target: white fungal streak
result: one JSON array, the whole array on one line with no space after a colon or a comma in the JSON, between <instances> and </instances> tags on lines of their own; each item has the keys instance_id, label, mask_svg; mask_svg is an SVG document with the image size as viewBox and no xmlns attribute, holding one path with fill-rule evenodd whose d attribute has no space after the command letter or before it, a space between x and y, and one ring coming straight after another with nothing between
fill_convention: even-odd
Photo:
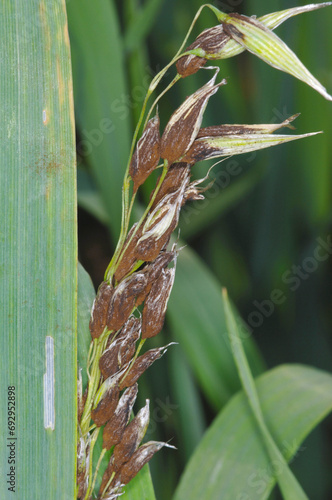
<instances>
[{"instance_id":1,"label":"white fungal streak","mask_svg":"<svg viewBox=\"0 0 332 500\"><path fill-rule=\"evenodd\" d=\"M48 120L47 116L46 109L43 109L42 115L43 117L43 121L44 125L46 124Z\"/></svg>"},{"instance_id":2,"label":"white fungal streak","mask_svg":"<svg viewBox=\"0 0 332 500\"><path fill-rule=\"evenodd\" d=\"M55 428L55 388L54 365L54 340L52 336L47 336L45 340L46 367L46 371L43 378L44 386L44 428L54 430Z\"/></svg>"}]
</instances>

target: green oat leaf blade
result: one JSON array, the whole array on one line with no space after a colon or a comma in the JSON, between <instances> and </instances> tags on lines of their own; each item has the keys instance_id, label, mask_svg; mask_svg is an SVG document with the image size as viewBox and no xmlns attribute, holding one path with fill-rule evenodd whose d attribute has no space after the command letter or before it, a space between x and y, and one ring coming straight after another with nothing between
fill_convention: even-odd
<instances>
[{"instance_id":1,"label":"green oat leaf blade","mask_svg":"<svg viewBox=\"0 0 332 500\"><path fill-rule=\"evenodd\" d=\"M65 5L64 1L51 2L27 0L23 2L2 2L0 9L1 41L1 72L0 103L2 119L0 161L0 201L1 207L0 294L2 329L0 344L1 354L1 471L0 497L4 499L45 498L52 500L75 498L76 449L76 291L77 274L76 171L75 135L70 52ZM8 437L15 437L16 456L11 465L15 468L15 493L7 489L11 486L6 481L9 468L7 451ZM7 421L7 386L15 386L15 436L10 436Z\"/></svg>"},{"instance_id":2,"label":"green oat leaf blade","mask_svg":"<svg viewBox=\"0 0 332 500\"><path fill-rule=\"evenodd\" d=\"M279 474L283 470L280 462L271 463L245 394L240 391L219 414L206 433L183 474L173 500L182 500L183 498L213 500L231 500L243 498L247 500L267 500L276 482L273 471ZM265 421L287 462L295 461L298 454L311 452L300 446L306 437L332 409L332 376L325 372L302 365L282 365L260 376L255 383Z\"/></svg>"},{"instance_id":3,"label":"green oat leaf blade","mask_svg":"<svg viewBox=\"0 0 332 500\"><path fill-rule=\"evenodd\" d=\"M284 457L277 446L265 422L260 403L255 384L244 351L235 318L228 297L226 290L224 288L223 293L224 310L225 314L229 341L245 395L246 395L253 415L260 432L262 440L272 464L276 462L280 464L280 472L277 476L277 480L285 500L308 500L308 498L290 470Z\"/></svg>"}]
</instances>

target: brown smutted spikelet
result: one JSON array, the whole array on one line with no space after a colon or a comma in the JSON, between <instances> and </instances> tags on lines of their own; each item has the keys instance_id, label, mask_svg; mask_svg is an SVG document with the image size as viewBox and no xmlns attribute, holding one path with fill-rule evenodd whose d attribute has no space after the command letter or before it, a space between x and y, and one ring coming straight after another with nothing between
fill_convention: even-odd
<instances>
[{"instance_id":1,"label":"brown smutted spikelet","mask_svg":"<svg viewBox=\"0 0 332 500\"><path fill-rule=\"evenodd\" d=\"M174 281L175 273L175 268L170 269L163 269L159 277L153 284L145 303L142 315L142 338L150 338L156 336L161 330L164 323L167 305Z\"/></svg>"},{"instance_id":2,"label":"brown smutted spikelet","mask_svg":"<svg viewBox=\"0 0 332 500\"><path fill-rule=\"evenodd\" d=\"M181 162L170 165L167 174L160 188L152 205L151 210L153 210L161 200L165 196L176 191L179 187L181 185L189 180L190 176L190 167L188 164Z\"/></svg>"},{"instance_id":3,"label":"brown smutted spikelet","mask_svg":"<svg viewBox=\"0 0 332 500\"><path fill-rule=\"evenodd\" d=\"M155 453L165 446L171 447L170 446L162 442L151 441L144 444L137 449L131 457L128 462L125 463L120 470L118 476L115 478L122 484L128 484L134 476L135 477L145 464L152 458Z\"/></svg>"},{"instance_id":4,"label":"brown smutted spikelet","mask_svg":"<svg viewBox=\"0 0 332 500\"><path fill-rule=\"evenodd\" d=\"M129 421L131 412L137 396L138 388L137 384L134 384L133 386L125 390L120 399L116 409L113 416L107 423L104 428L103 435L103 448L109 449L120 442L126 427Z\"/></svg>"},{"instance_id":5,"label":"brown smutted spikelet","mask_svg":"<svg viewBox=\"0 0 332 500\"><path fill-rule=\"evenodd\" d=\"M187 55L179 59L176 64L177 70L182 77L186 77L195 73L202 67L204 66L208 59L218 59L218 55L230 38L224 31L223 27L221 24L214 27L204 30L196 39L192 44L185 49L185 52L196 49L201 49L202 53L202 57L194 55Z\"/></svg>"},{"instance_id":6,"label":"brown smutted spikelet","mask_svg":"<svg viewBox=\"0 0 332 500\"><path fill-rule=\"evenodd\" d=\"M107 313L110 301L113 295L114 291L113 287L108 283L104 281L99 287L96 298L93 305L89 326L92 338L98 338L103 332L106 325Z\"/></svg>"},{"instance_id":7,"label":"brown smutted spikelet","mask_svg":"<svg viewBox=\"0 0 332 500\"><path fill-rule=\"evenodd\" d=\"M226 84L225 80L215 86L216 73L212 79L197 91L186 99L182 105L174 112L166 126L161 139L161 148L160 153L161 157L168 161L168 165L180 160L195 140L202 121L203 115L205 109L209 98L216 93L220 85Z\"/></svg>"},{"instance_id":8,"label":"brown smutted spikelet","mask_svg":"<svg viewBox=\"0 0 332 500\"><path fill-rule=\"evenodd\" d=\"M138 228L134 236L132 236L137 226L137 223L135 223L130 230L127 237L124 246L125 250L126 249L124 254L114 273L115 279L119 282L130 272L134 265L136 261L135 250L137 242L141 236L142 228ZM127 249L127 244L128 244L128 248Z\"/></svg>"},{"instance_id":9,"label":"brown smutted spikelet","mask_svg":"<svg viewBox=\"0 0 332 500\"><path fill-rule=\"evenodd\" d=\"M147 265L143 270L147 277L147 285L143 291L137 296L136 303L136 308L145 300L149 293L153 284L161 274L162 270L166 268L170 262L174 260L176 256L176 252L173 250L171 251L165 251L161 252L155 260Z\"/></svg>"},{"instance_id":10,"label":"brown smutted spikelet","mask_svg":"<svg viewBox=\"0 0 332 500\"><path fill-rule=\"evenodd\" d=\"M107 320L107 326L109 330L117 331L123 326L129 317L135 305L135 297L143 290L146 285L146 276L142 273L135 273L122 281L115 289L112 299L109 305Z\"/></svg>"},{"instance_id":11,"label":"brown smutted spikelet","mask_svg":"<svg viewBox=\"0 0 332 500\"><path fill-rule=\"evenodd\" d=\"M116 386L109 390L104 397L98 404L96 408L91 411L91 417L95 424L99 427L105 424L112 416L117 406L120 392L118 387Z\"/></svg>"},{"instance_id":12,"label":"brown smutted spikelet","mask_svg":"<svg viewBox=\"0 0 332 500\"><path fill-rule=\"evenodd\" d=\"M122 329L118 338L115 339L104 352L99 361L99 367L104 380L113 375L133 357L136 349L135 345L140 336L141 328L141 320L132 316L128 320Z\"/></svg>"},{"instance_id":13,"label":"brown smutted spikelet","mask_svg":"<svg viewBox=\"0 0 332 500\"><path fill-rule=\"evenodd\" d=\"M163 197L154 209L148 216L142 230L142 235L138 242L135 251L137 260L143 260L150 262L156 259L163 248L168 244L171 234L177 226L181 207L185 190L189 180L187 177L184 182L175 193L170 193Z\"/></svg>"},{"instance_id":14,"label":"brown smutted spikelet","mask_svg":"<svg viewBox=\"0 0 332 500\"><path fill-rule=\"evenodd\" d=\"M95 423L99 427L105 424L112 416L118 404L120 391L119 388L119 382L122 378L125 372L123 368L115 374L104 381L99 390L95 398L94 406L91 412L91 417Z\"/></svg>"},{"instance_id":15,"label":"brown smutted spikelet","mask_svg":"<svg viewBox=\"0 0 332 500\"><path fill-rule=\"evenodd\" d=\"M117 444L114 449L114 464L115 470L119 470L123 464L127 462L136 450L144 437L149 423L149 400L146 400L146 405L136 415L126 428L122 436L121 442Z\"/></svg>"},{"instance_id":16,"label":"brown smutted spikelet","mask_svg":"<svg viewBox=\"0 0 332 500\"><path fill-rule=\"evenodd\" d=\"M158 115L149 120L143 133L138 142L131 161L129 172L134 184L134 192L136 192L139 186L144 183L146 179L156 167L160 158L160 143L159 124L160 124Z\"/></svg>"},{"instance_id":17,"label":"brown smutted spikelet","mask_svg":"<svg viewBox=\"0 0 332 500\"><path fill-rule=\"evenodd\" d=\"M169 345L159 348L151 349L136 359L128 374L124 376L123 380L121 380L119 386L121 390L127 387L130 387L135 384L138 379L156 360L161 358L166 352Z\"/></svg>"}]
</instances>

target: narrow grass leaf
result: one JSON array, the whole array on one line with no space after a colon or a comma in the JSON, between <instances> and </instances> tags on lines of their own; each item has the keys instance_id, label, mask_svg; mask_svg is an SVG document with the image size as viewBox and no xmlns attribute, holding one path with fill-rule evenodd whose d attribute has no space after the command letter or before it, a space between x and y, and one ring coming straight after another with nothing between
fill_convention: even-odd
<instances>
[{"instance_id":1,"label":"narrow grass leaf","mask_svg":"<svg viewBox=\"0 0 332 500\"><path fill-rule=\"evenodd\" d=\"M106 0L93 3L88 0L70 0L67 4L70 37L72 51L75 109L79 137L77 148L79 157L87 164L91 166L110 218L110 228L112 236L117 237L120 229L121 221L121 194L123 178L128 158L130 146L129 140L131 105L131 97L128 92L126 82L122 42L115 4Z\"/></svg>"},{"instance_id":2,"label":"narrow grass leaf","mask_svg":"<svg viewBox=\"0 0 332 500\"><path fill-rule=\"evenodd\" d=\"M277 475L277 479L285 500L308 500L308 498L288 467L286 460L276 445L265 423L258 396L254 380L251 373L242 345L237 326L228 298L225 288L223 292L224 305L228 335L233 354L244 391L248 399L249 403L262 437L269 456L272 463L279 462L282 471Z\"/></svg>"},{"instance_id":3,"label":"narrow grass leaf","mask_svg":"<svg viewBox=\"0 0 332 500\"><path fill-rule=\"evenodd\" d=\"M283 471L283 462L271 461L264 445L252 411L249 406L246 394L242 392L235 396L220 413L206 433L185 470L175 494L173 500L182 500L186 498L193 500L231 500L243 498L247 500L267 500L276 482L275 475L279 476ZM300 365L284 365L263 374L256 381L256 388L266 424L271 431L277 445L282 452L287 462L295 460L300 453L310 453L310 449L300 449L301 443L311 431L332 409L332 375L313 368ZM293 495L292 500L302 498Z\"/></svg>"},{"instance_id":4,"label":"narrow grass leaf","mask_svg":"<svg viewBox=\"0 0 332 500\"><path fill-rule=\"evenodd\" d=\"M220 294L221 285L217 281L199 257L188 247L184 247L179 254L175 280L168 307L168 317L175 340L180 342L185 351L192 368L204 393L214 408L220 409L235 392L240 389L240 384L236 369L228 343L227 335L220 335L220 325L223 325L222 331L226 332L226 326ZM244 329L246 340L244 344L250 365L256 374L260 373L263 369L262 361L249 332Z\"/></svg>"},{"instance_id":5,"label":"narrow grass leaf","mask_svg":"<svg viewBox=\"0 0 332 500\"><path fill-rule=\"evenodd\" d=\"M162 5L162 0L146 0L144 4L138 13L135 19L133 19L128 27L124 36L124 47L126 51L130 53L135 49L143 42L150 30L157 14Z\"/></svg>"},{"instance_id":6,"label":"narrow grass leaf","mask_svg":"<svg viewBox=\"0 0 332 500\"><path fill-rule=\"evenodd\" d=\"M206 425L202 401L192 371L189 366L186 359L185 353L179 344L175 349L170 350L167 357L169 362L170 367L169 372L171 379L172 388L176 398L176 402L178 406L175 411L180 420L179 424L179 452L188 460L199 443L203 435Z\"/></svg>"},{"instance_id":7,"label":"narrow grass leaf","mask_svg":"<svg viewBox=\"0 0 332 500\"><path fill-rule=\"evenodd\" d=\"M1 471L0 498L38 499L46 496L50 500L75 497L76 441L76 295L77 277L75 135L70 52L65 5L64 1L51 2L27 0L23 2L2 2L0 7L1 45L1 72L0 103L2 120L0 162L0 201L2 218L0 252L1 285L0 292L2 327L0 346L2 356L1 371ZM11 466L15 475L12 484L6 482ZM12 431L8 427L8 415L14 423ZM15 393L9 396L8 387ZM11 451L13 462L8 462Z\"/></svg>"}]
</instances>

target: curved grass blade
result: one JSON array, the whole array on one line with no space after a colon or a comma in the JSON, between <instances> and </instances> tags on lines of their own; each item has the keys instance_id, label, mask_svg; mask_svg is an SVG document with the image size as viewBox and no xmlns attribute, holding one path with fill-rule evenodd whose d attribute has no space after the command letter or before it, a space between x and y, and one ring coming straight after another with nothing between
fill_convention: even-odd
<instances>
[{"instance_id":1,"label":"curved grass blade","mask_svg":"<svg viewBox=\"0 0 332 500\"><path fill-rule=\"evenodd\" d=\"M227 336L220 335L220 324L223 332L227 332L220 291L221 287L201 260L190 247L184 247L179 254L175 280L168 306L168 316L175 340L180 342L187 355L193 370L206 396L214 408L220 409L235 392L240 389L240 384L236 369L228 343ZM257 349L248 332L246 332L244 346L253 371L257 374L262 372L263 364Z\"/></svg>"},{"instance_id":2,"label":"curved grass blade","mask_svg":"<svg viewBox=\"0 0 332 500\"><path fill-rule=\"evenodd\" d=\"M228 298L225 288L223 291L224 307L227 327L230 343L243 388L261 434L262 439L268 454L271 463L277 462L280 466L281 470L277 477L278 483L283 494L285 500L308 500L308 498L288 467L286 460L275 443L265 422L255 384L242 345L235 319Z\"/></svg>"},{"instance_id":3,"label":"curved grass blade","mask_svg":"<svg viewBox=\"0 0 332 500\"><path fill-rule=\"evenodd\" d=\"M186 498L193 500L231 500L243 498L247 500L267 500L276 482L274 476L283 472L283 466L279 461L271 462L264 445L254 417L245 394L241 392L235 396L220 413L206 433L183 474L173 500L182 500ZM313 368L300 365L283 365L260 376L255 382L265 421L277 445L282 452L287 462L295 460L298 454L311 451L299 448L302 442L311 431L332 409L332 378L330 374Z\"/></svg>"},{"instance_id":4,"label":"curved grass blade","mask_svg":"<svg viewBox=\"0 0 332 500\"><path fill-rule=\"evenodd\" d=\"M76 443L76 284L77 279L75 136L70 53L65 4L64 0L53 2L27 0L23 2L2 2L0 9L1 41L1 53L6 55L1 60L1 113L3 126L1 130L0 174L2 227L0 260L1 272L2 335L0 340L2 357L1 372L1 429L1 469L3 473L0 489L0 498L44 498L46 493L49 500L75 497ZM15 386L15 407L15 429L9 434L7 415L8 386ZM12 438L15 455L11 464L15 473L13 490L9 490L5 477L9 472L7 438Z\"/></svg>"}]
</instances>

